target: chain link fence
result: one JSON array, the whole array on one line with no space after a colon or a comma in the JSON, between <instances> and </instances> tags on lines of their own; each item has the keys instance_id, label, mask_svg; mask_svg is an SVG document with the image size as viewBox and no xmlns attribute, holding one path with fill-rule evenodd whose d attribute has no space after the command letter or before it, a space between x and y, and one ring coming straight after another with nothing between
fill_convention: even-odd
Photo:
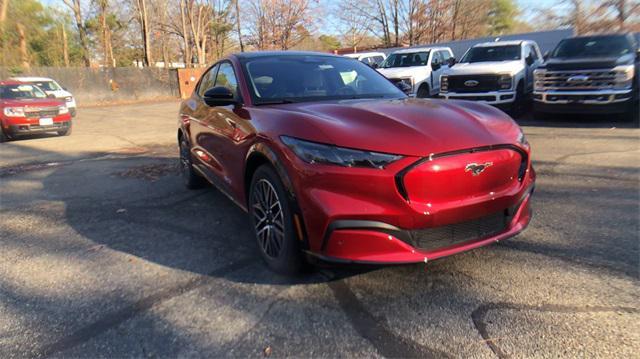
<instances>
[{"instance_id":1,"label":"chain link fence","mask_svg":"<svg viewBox=\"0 0 640 359\"><path fill-rule=\"evenodd\" d=\"M69 68L38 67L26 69L4 68L0 66L0 79L7 79L14 76L31 76L46 77L54 79L63 87L73 94L79 106L107 103L129 102L158 99L180 97L177 70L173 69L151 68L87 68L83 67Z\"/></svg>"}]
</instances>

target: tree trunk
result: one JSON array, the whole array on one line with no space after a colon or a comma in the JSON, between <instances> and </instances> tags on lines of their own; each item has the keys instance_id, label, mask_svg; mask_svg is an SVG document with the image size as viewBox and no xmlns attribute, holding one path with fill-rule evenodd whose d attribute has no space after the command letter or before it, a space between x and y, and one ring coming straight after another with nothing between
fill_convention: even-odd
<instances>
[{"instance_id":1,"label":"tree trunk","mask_svg":"<svg viewBox=\"0 0 640 359\"><path fill-rule=\"evenodd\" d=\"M145 66L153 66L150 38L150 32L148 20L148 15L146 7L146 0L137 0L139 20L141 28L141 32L144 51L144 62Z\"/></svg>"},{"instance_id":2,"label":"tree trunk","mask_svg":"<svg viewBox=\"0 0 640 359\"><path fill-rule=\"evenodd\" d=\"M73 12L80 39L82 50L82 55L83 61L88 68L91 64L90 61L90 57L89 44L85 25L82 18L82 12L80 4L80 0L63 0L64 4L68 6Z\"/></svg>"},{"instance_id":3,"label":"tree trunk","mask_svg":"<svg viewBox=\"0 0 640 359\"><path fill-rule=\"evenodd\" d=\"M69 61L68 44L67 34L66 31L65 24L62 24L61 27L62 31L63 53L63 58L65 67L69 67L70 63Z\"/></svg>"},{"instance_id":4,"label":"tree trunk","mask_svg":"<svg viewBox=\"0 0 640 359\"><path fill-rule=\"evenodd\" d=\"M19 40L19 52L22 66L26 68L30 68L29 58L28 60L27 42L24 30L24 26L20 23L19 23L17 24L16 24Z\"/></svg>"},{"instance_id":5,"label":"tree trunk","mask_svg":"<svg viewBox=\"0 0 640 359\"><path fill-rule=\"evenodd\" d=\"M187 68L191 67L191 53L190 40L189 33L187 29L186 14L186 4L185 0L180 0L180 10L182 29L183 45L184 49L183 53L185 66Z\"/></svg>"},{"instance_id":6,"label":"tree trunk","mask_svg":"<svg viewBox=\"0 0 640 359\"><path fill-rule=\"evenodd\" d=\"M244 47L242 39L241 28L240 17L240 13L239 0L235 0L236 20L238 39L238 40L241 52L244 52Z\"/></svg>"}]
</instances>

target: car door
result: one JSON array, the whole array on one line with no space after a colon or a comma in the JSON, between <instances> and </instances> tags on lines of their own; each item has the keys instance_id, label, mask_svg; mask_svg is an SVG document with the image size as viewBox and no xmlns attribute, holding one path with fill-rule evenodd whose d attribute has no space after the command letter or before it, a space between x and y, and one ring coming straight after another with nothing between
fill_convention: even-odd
<instances>
[{"instance_id":1,"label":"car door","mask_svg":"<svg viewBox=\"0 0 640 359\"><path fill-rule=\"evenodd\" d=\"M233 105L211 107L211 110L215 125L216 131L215 141L211 144L210 150L220 164L221 168L218 174L224 185L235 198L242 198L240 193L244 190L242 177L244 160L248 147L246 140L254 131L248 118L242 117L247 115L246 111L241 106ZM234 98L240 103L242 102L238 86L238 78L231 62L223 60L216 75L215 86L220 86L228 88L234 94Z\"/></svg>"},{"instance_id":2,"label":"car door","mask_svg":"<svg viewBox=\"0 0 640 359\"><path fill-rule=\"evenodd\" d=\"M431 51L431 59L430 63L431 71L431 87L430 85L431 94L435 94L439 93L440 89L440 77L443 72L443 60L442 56L441 51Z\"/></svg>"},{"instance_id":3,"label":"car door","mask_svg":"<svg viewBox=\"0 0 640 359\"><path fill-rule=\"evenodd\" d=\"M210 175L220 173L222 169L219 161L214 154L215 142L219 132L217 121L213 108L205 103L204 98L206 91L214 87L216 76L219 66L217 63L203 74L192 96L186 104L188 109L182 116L188 117L190 138L192 155L196 160L195 165L205 172Z\"/></svg>"}]
</instances>

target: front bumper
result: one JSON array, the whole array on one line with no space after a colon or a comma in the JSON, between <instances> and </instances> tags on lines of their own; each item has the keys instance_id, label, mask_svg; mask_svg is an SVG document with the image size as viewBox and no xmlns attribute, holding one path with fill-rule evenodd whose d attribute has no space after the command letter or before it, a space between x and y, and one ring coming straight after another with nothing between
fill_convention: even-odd
<instances>
[{"instance_id":1,"label":"front bumper","mask_svg":"<svg viewBox=\"0 0 640 359\"><path fill-rule=\"evenodd\" d=\"M491 92L465 93L458 93L452 92L440 93L440 97L446 99L451 99L466 100L482 102L493 105L510 104L515 101L516 93L515 91L493 91Z\"/></svg>"},{"instance_id":2,"label":"front bumper","mask_svg":"<svg viewBox=\"0 0 640 359\"><path fill-rule=\"evenodd\" d=\"M12 136L16 136L34 134L42 133L51 132L63 131L67 129L71 126L71 120L66 120L64 121L55 121L52 125L48 125L42 126L36 123L10 124L5 126L5 130L8 135Z\"/></svg>"},{"instance_id":3,"label":"front bumper","mask_svg":"<svg viewBox=\"0 0 640 359\"><path fill-rule=\"evenodd\" d=\"M534 101L534 110L539 112L558 113L623 113L629 110L633 103L633 89L626 89L624 90L607 90L585 91L534 91L533 97Z\"/></svg>"},{"instance_id":4,"label":"front bumper","mask_svg":"<svg viewBox=\"0 0 640 359\"><path fill-rule=\"evenodd\" d=\"M529 203L536 177L527 152L514 146L506 145L487 149L481 148L426 158L406 157L388 166L384 170L306 164L292 154L286 153L288 169L304 224L304 248L309 255L328 261L389 264L422 262L458 253L511 237L524 229L532 218ZM464 168L471 163L486 163L492 160L491 170L481 176L475 177ZM483 218L497 214L504 220L498 228L483 226ZM461 234L448 239L443 233L454 227ZM466 186L468 180L473 181L472 186Z\"/></svg>"}]
</instances>

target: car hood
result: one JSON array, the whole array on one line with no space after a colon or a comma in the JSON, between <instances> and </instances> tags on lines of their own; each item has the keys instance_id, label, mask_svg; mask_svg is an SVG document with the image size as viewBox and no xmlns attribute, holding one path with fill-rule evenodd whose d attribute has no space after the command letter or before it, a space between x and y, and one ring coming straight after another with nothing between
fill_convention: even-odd
<instances>
[{"instance_id":1,"label":"car hood","mask_svg":"<svg viewBox=\"0 0 640 359\"><path fill-rule=\"evenodd\" d=\"M285 135L307 137L302 139L326 142L339 146L380 152L423 157L431 154L498 144L514 143L520 131L516 123L501 111L490 106L479 103L460 101L429 100L408 98L395 100L354 100L331 102L299 103L277 106L278 111L287 111L291 116L290 121L305 121L304 125L298 122L295 127L307 127L306 134L313 133L313 138L293 133L281 133Z\"/></svg>"},{"instance_id":2,"label":"car hood","mask_svg":"<svg viewBox=\"0 0 640 359\"><path fill-rule=\"evenodd\" d=\"M548 59L544 67L551 71L556 70L572 70L595 69L608 69L620 65L633 64L634 56L632 53L617 57L607 57L609 56L601 57L577 58L566 59L562 58L554 58Z\"/></svg>"},{"instance_id":3,"label":"car hood","mask_svg":"<svg viewBox=\"0 0 640 359\"><path fill-rule=\"evenodd\" d=\"M415 73L417 69L421 69L426 66L413 66L411 67L407 67L385 68L381 68L377 69L381 74L388 78L412 78Z\"/></svg>"},{"instance_id":4,"label":"car hood","mask_svg":"<svg viewBox=\"0 0 640 359\"><path fill-rule=\"evenodd\" d=\"M0 105L3 107L50 107L63 105L64 101L59 100L55 99L0 99Z\"/></svg>"},{"instance_id":5,"label":"car hood","mask_svg":"<svg viewBox=\"0 0 640 359\"><path fill-rule=\"evenodd\" d=\"M513 75L523 70L524 66L520 61L496 61L492 62L462 63L455 64L447 73L451 75L496 74L503 74L507 73Z\"/></svg>"},{"instance_id":6,"label":"car hood","mask_svg":"<svg viewBox=\"0 0 640 359\"><path fill-rule=\"evenodd\" d=\"M44 91L48 94L52 94L57 97L55 98L60 98L71 97L72 95L71 93L65 90L57 90L55 91Z\"/></svg>"}]
</instances>

